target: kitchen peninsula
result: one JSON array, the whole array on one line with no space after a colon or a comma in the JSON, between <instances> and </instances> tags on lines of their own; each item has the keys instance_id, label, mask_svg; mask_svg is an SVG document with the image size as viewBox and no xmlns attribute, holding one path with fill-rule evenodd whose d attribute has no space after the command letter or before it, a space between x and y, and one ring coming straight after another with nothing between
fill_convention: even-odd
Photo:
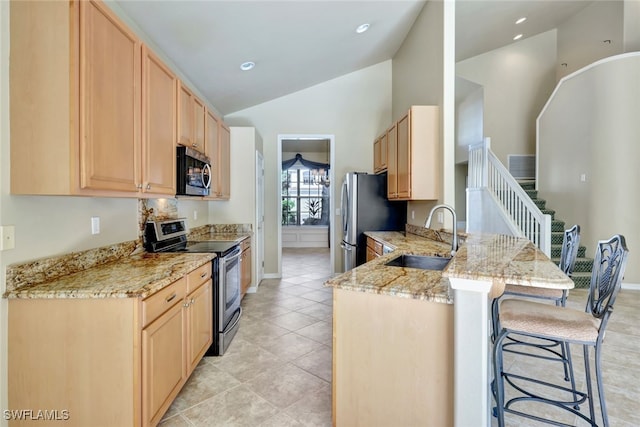
<instances>
[{"instance_id":1,"label":"kitchen peninsula","mask_svg":"<svg viewBox=\"0 0 640 427\"><path fill-rule=\"evenodd\" d=\"M489 366L489 298L502 294L505 283L554 288L573 288L573 282L552 262L528 240L505 235L473 235L461 236L460 248L443 271L417 269L385 265L402 254L446 256L450 250L450 234L407 225L407 232L367 232L368 236L395 250L328 281L326 285L334 288L334 306L333 413L335 425L437 425L441 426L490 425Z\"/></svg>"}]
</instances>

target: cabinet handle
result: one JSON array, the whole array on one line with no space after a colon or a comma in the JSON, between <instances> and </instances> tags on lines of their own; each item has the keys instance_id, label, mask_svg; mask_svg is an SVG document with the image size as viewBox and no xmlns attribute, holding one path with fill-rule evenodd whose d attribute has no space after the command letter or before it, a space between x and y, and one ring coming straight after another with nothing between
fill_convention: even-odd
<instances>
[{"instance_id":1,"label":"cabinet handle","mask_svg":"<svg viewBox=\"0 0 640 427\"><path fill-rule=\"evenodd\" d=\"M198 144L194 142L192 145L192 147L196 148L197 146L198 148Z\"/></svg>"},{"instance_id":2,"label":"cabinet handle","mask_svg":"<svg viewBox=\"0 0 640 427\"><path fill-rule=\"evenodd\" d=\"M142 189L142 184L137 184L136 187L138 189Z\"/></svg>"},{"instance_id":3,"label":"cabinet handle","mask_svg":"<svg viewBox=\"0 0 640 427\"><path fill-rule=\"evenodd\" d=\"M194 304L195 302L194 298L192 298L189 303L190 303L190 305Z\"/></svg>"},{"instance_id":4,"label":"cabinet handle","mask_svg":"<svg viewBox=\"0 0 640 427\"><path fill-rule=\"evenodd\" d=\"M166 301L167 303L172 301L177 295L176 293L175 293L170 296L166 298Z\"/></svg>"},{"instance_id":5,"label":"cabinet handle","mask_svg":"<svg viewBox=\"0 0 640 427\"><path fill-rule=\"evenodd\" d=\"M147 190L151 190L151 188L150 184L147 184L146 188Z\"/></svg>"},{"instance_id":6,"label":"cabinet handle","mask_svg":"<svg viewBox=\"0 0 640 427\"><path fill-rule=\"evenodd\" d=\"M203 278L205 278L207 276L207 272L206 271L202 273L200 277Z\"/></svg>"},{"instance_id":7,"label":"cabinet handle","mask_svg":"<svg viewBox=\"0 0 640 427\"><path fill-rule=\"evenodd\" d=\"M189 302L185 302L183 305L183 307L188 308L190 304Z\"/></svg>"}]
</instances>

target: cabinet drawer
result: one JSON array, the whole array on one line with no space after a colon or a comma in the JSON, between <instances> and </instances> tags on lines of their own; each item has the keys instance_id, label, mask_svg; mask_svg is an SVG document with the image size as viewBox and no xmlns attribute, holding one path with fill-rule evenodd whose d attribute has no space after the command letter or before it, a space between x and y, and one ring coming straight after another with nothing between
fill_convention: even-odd
<instances>
[{"instance_id":1,"label":"cabinet drawer","mask_svg":"<svg viewBox=\"0 0 640 427\"><path fill-rule=\"evenodd\" d=\"M210 261L187 274L187 289L186 294L190 293L197 288L203 283L210 279L212 275L212 266Z\"/></svg>"},{"instance_id":2,"label":"cabinet drawer","mask_svg":"<svg viewBox=\"0 0 640 427\"><path fill-rule=\"evenodd\" d=\"M186 294L187 279L184 277L159 291L142 301L142 321L143 327L154 321L159 316L184 298Z\"/></svg>"},{"instance_id":3,"label":"cabinet drawer","mask_svg":"<svg viewBox=\"0 0 640 427\"><path fill-rule=\"evenodd\" d=\"M369 237L367 239L367 246L371 248L376 254L381 255L383 254L383 247L382 243L381 243L376 240Z\"/></svg>"}]
</instances>

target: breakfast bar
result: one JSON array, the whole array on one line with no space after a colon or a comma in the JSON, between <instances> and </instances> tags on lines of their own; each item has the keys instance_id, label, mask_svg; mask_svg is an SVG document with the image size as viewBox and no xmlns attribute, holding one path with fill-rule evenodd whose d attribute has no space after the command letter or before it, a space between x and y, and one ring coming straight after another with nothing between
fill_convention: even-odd
<instances>
[{"instance_id":1,"label":"breakfast bar","mask_svg":"<svg viewBox=\"0 0 640 427\"><path fill-rule=\"evenodd\" d=\"M506 284L564 289L573 288L573 282L545 255L526 239L502 235L462 235L460 248L442 271L393 266L393 260L402 255L449 257L451 234L408 226L406 232L370 232L366 234L394 250L328 281L325 285L334 287L334 424L347 426L351 420L367 418L375 425L382 425L390 412L404 421L432 425L438 419L438 425L472 426L490 426L490 421L490 309L490 300L501 295ZM344 356L346 347L362 356L357 362ZM378 353L385 353L385 366L375 363ZM385 386L387 390L384 406L379 395ZM379 340L363 351L368 339ZM401 394L398 384L404 382L404 389ZM351 344L356 339L360 347ZM354 311L362 318L356 320Z\"/></svg>"}]
</instances>

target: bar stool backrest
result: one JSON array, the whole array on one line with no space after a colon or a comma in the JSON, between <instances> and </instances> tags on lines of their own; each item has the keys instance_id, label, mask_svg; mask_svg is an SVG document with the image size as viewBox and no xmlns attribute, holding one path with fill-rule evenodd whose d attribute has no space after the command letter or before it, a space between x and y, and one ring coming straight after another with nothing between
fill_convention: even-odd
<instances>
[{"instance_id":1,"label":"bar stool backrest","mask_svg":"<svg viewBox=\"0 0 640 427\"><path fill-rule=\"evenodd\" d=\"M589 296L587 302L586 312L590 312L595 317L601 319L600 330L604 331L607 322L620 289L625 270L628 253L624 236L620 235L614 235L611 239L603 241L599 241L595 255L591 280Z\"/></svg>"},{"instance_id":2,"label":"bar stool backrest","mask_svg":"<svg viewBox=\"0 0 640 427\"><path fill-rule=\"evenodd\" d=\"M559 263L559 267L567 276L572 277L573 271L575 266L580 239L580 226L576 224L572 227L564 231L563 239L560 262Z\"/></svg>"}]
</instances>

